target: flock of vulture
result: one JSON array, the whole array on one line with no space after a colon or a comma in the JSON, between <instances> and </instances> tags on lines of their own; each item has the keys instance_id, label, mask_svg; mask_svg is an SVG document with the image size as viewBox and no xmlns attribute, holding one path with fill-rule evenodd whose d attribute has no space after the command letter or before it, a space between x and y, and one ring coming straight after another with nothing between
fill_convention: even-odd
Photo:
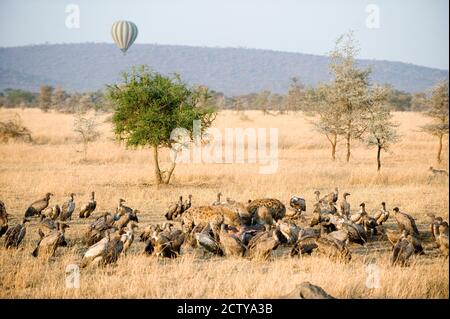
<instances>
[{"instance_id":1,"label":"flock of vulture","mask_svg":"<svg viewBox=\"0 0 450 319\"><path fill-rule=\"evenodd\" d=\"M392 245L391 265L408 266L411 258L414 254L424 254L422 243L425 234L419 232L413 217L403 212L397 206L390 213L383 201L379 210L369 216L365 203L360 203L358 211L352 211L348 199L349 193L344 193L340 201L338 188L321 198L319 190L315 192L316 197L312 213L306 219L306 200L294 195L290 200L288 209L280 200L270 198L250 200L244 203L227 198L222 202L220 192L214 202L205 206L193 206L191 194L186 201L180 196L179 200L170 206L164 216L168 221L161 224L152 224L145 227L139 235L140 240L145 243L144 254L173 258L185 253L198 252L204 255L233 256L254 259L268 259L273 251L280 247L288 247L291 256L317 253L342 262L348 262L352 259L351 247L353 243L367 248L367 242L385 239ZM85 267L94 265L99 266L115 263L121 255L127 254L134 240L140 211L124 205L125 200L120 199L115 211L102 213L96 218L91 217L96 209L95 193L92 192L90 200L78 210L78 217L82 219L91 218L91 222L87 225L81 240L86 249L83 254L80 266ZM47 193L44 198L33 203L29 206L21 223L12 226L4 203L0 200L0 237L4 237L4 248L18 248L26 235L27 223L37 217L39 240L31 254L35 257L43 256L48 259L54 257L58 247L67 247L66 230L70 225L76 206L73 192L63 205L49 206L52 193ZM444 256L448 257L448 222L437 216L429 215L430 219L430 229L435 245ZM392 215L398 224L397 229L386 228L385 224Z\"/></svg>"}]
</instances>

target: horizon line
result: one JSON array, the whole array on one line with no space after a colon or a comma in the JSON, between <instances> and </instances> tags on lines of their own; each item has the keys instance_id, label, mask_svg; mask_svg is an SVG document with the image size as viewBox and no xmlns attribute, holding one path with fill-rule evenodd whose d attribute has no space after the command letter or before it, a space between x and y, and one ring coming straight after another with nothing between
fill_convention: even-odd
<instances>
[{"instance_id":1,"label":"horizon line","mask_svg":"<svg viewBox=\"0 0 450 319\"><path fill-rule=\"evenodd\" d=\"M231 46L200 46L181 44L173 44L151 43L135 43L132 45L144 45L184 47L196 48L217 49L241 49L245 50L266 51L293 54L297 54L329 58L326 54L305 53L301 52L261 48L257 48L238 46L235 47ZM46 43L28 44L18 45L4 46L0 46L0 49L9 49L26 47L37 46L45 46L68 45L93 44L100 44L115 45L115 42L67 42L54 43L44 42ZM439 71L449 72L449 69L445 69L434 67L427 66L414 63L395 60L391 60L372 58L356 58L356 60L365 61L387 62L394 63L399 63L421 67Z\"/></svg>"}]
</instances>

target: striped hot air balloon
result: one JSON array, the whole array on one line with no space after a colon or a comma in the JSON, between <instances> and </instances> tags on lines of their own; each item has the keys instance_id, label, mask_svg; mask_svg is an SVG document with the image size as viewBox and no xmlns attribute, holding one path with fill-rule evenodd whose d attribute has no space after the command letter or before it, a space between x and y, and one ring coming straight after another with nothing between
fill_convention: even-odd
<instances>
[{"instance_id":1,"label":"striped hot air balloon","mask_svg":"<svg viewBox=\"0 0 450 319\"><path fill-rule=\"evenodd\" d=\"M124 54L133 43L138 35L138 28L133 22L127 21L121 20L123 21L116 21L112 26L111 33L113 39L118 47Z\"/></svg>"}]
</instances>

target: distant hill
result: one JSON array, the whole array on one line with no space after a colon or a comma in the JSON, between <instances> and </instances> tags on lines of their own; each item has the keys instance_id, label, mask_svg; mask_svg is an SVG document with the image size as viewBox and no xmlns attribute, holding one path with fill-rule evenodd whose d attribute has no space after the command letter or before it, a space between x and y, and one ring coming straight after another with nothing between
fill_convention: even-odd
<instances>
[{"instance_id":1,"label":"distant hill","mask_svg":"<svg viewBox=\"0 0 450 319\"><path fill-rule=\"evenodd\" d=\"M157 71L166 74L175 72L180 73L185 81L192 84L204 84L214 90L223 92L227 95L236 95L260 91L264 89L279 93L286 93L291 77L298 76L305 85L316 85L319 81L326 82L331 78L328 72L328 58L324 56L263 50L238 48L215 48L145 44L134 44L125 56L112 44L83 43L85 44L68 44L40 45L6 48L0 48L0 89L13 88L37 91L41 84L60 86L69 91L90 91L103 88L106 84L110 84L120 80L120 73L130 69L132 65L147 64ZM423 91L433 86L437 81L448 78L448 71L436 69L398 62L371 60L360 60L360 66L373 66L372 83L390 84L397 89L409 92Z\"/></svg>"}]
</instances>

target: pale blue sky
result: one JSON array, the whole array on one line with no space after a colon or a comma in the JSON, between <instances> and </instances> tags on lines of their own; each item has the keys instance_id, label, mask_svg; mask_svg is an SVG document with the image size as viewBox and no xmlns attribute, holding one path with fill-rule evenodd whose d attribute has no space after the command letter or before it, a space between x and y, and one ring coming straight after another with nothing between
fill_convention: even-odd
<instances>
[{"instance_id":1,"label":"pale blue sky","mask_svg":"<svg viewBox=\"0 0 450 319\"><path fill-rule=\"evenodd\" d=\"M176 44L198 46L243 47L326 55L332 48L336 37L350 29L354 30L361 47L360 58L399 61L443 69L449 69L449 0L306 0L302 1L282 0L126 0L0 0L0 46L13 46L48 43L112 42L109 29L114 21L123 19L134 21L140 30L136 43ZM80 29L69 29L65 26L66 14L65 9L67 4L78 4L80 9ZM366 27L366 6L372 3L380 7L380 29L370 29Z\"/></svg>"}]
</instances>

